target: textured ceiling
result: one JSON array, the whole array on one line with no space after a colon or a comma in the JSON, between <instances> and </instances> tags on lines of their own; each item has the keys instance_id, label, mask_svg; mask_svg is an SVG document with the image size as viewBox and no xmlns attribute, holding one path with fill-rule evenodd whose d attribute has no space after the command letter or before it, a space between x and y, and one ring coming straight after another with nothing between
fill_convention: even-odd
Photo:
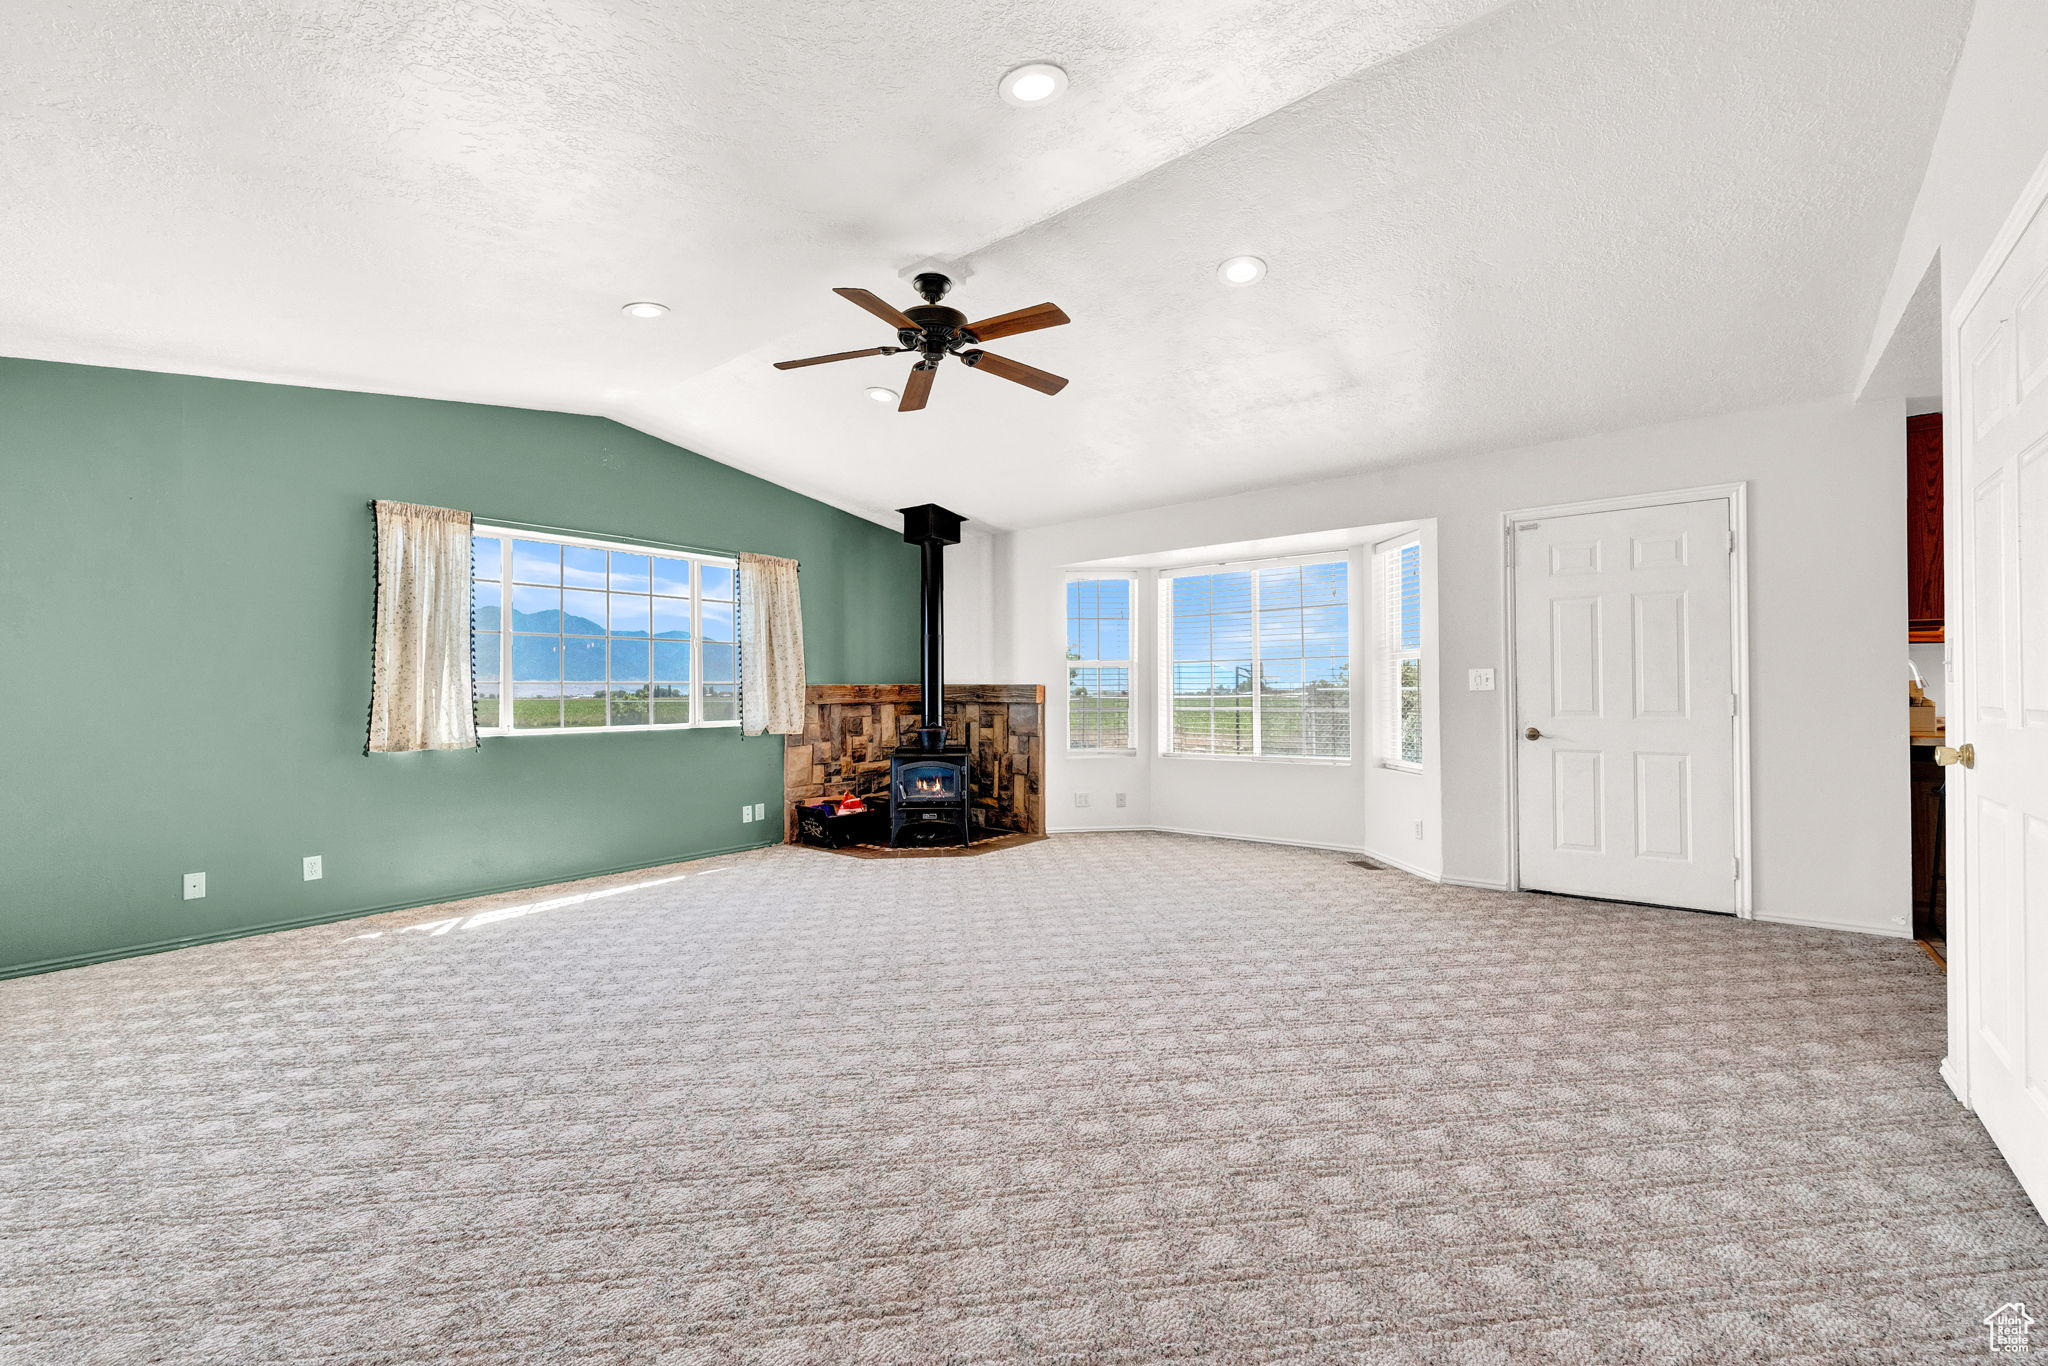
<instances>
[{"instance_id":1,"label":"textured ceiling","mask_svg":"<svg viewBox=\"0 0 2048 1366\"><path fill-rule=\"evenodd\" d=\"M17 0L0 10L0 353L605 413L762 475L863 511L935 499L991 524L1017 526L1333 473L1367 465L1849 389L1932 133L1968 0L1254 0L677 4L663 0L275 0ZM827 292L845 283L911 302L897 271L927 257L961 261L970 274L951 300L976 316L1052 299L1076 322L995 348L1074 379L1055 399L948 365L926 412L902 416L863 397L867 383L900 384L903 357L777 373L768 361L890 341L885 328ZM1073 88L1053 107L1017 111L995 97L997 75L1031 59L1062 63ZM1248 290L1217 285L1215 262L1240 251L1269 258L1269 279ZM644 297L676 309L655 324L623 319L617 305Z\"/></svg>"}]
</instances>

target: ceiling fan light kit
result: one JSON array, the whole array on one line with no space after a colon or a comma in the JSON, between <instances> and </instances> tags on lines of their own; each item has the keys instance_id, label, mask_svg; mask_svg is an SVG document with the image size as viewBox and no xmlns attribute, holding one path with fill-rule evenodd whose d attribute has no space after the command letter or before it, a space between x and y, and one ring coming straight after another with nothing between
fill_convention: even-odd
<instances>
[{"instance_id":1,"label":"ceiling fan light kit","mask_svg":"<svg viewBox=\"0 0 2048 1366\"><path fill-rule=\"evenodd\" d=\"M867 290L842 286L833 291L896 329L898 344L837 353L776 363L776 368L786 370L868 356L915 352L920 358L912 368L897 411L918 411L926 405L939 363L951 355L971 369L980 370L1050 396L1059 393L1069 382L1064 378L980 349L984 341L1066 324L1071 319L1054 304L1044 303L970 323L965 313L939 302L952 287L950 278L939 272L922 272L911 281L925 303L901 311ZM880 401L879 386L867 390Z\"/></svg>"}]
</instances>

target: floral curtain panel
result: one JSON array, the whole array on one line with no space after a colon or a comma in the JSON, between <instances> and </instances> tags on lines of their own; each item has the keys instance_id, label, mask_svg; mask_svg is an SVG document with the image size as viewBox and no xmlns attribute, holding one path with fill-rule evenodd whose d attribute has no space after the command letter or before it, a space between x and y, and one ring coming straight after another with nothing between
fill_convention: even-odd
<instances>
[{"instance_id":1,"label":"floral curtain panel","mask_svg":"<svg viewBox=\"0 0 2048 1366\"><path fill-rule=\"evenodd\" d=\"M380 501L375 503L377 580L373 684L367 753L476 748L471 659L471 514L448 509Z\"/></svg>"},{"instance_id":2,"label":"floral curtain panel","mask_svg":"<svg viewBox=\"0 0 2048 1366\"><path fill-rule=\"evenodd\" d=\"M738 555L739 570L741 713L745 733L800 734L803 729L806 677L797 561L748 553Z\"/></svg>"}]
</instances>

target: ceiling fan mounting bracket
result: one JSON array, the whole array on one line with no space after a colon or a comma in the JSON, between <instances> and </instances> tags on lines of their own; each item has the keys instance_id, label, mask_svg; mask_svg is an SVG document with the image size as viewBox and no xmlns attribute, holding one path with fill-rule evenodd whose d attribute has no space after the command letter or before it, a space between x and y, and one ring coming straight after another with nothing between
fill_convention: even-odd
<instances>
[{"instance_id":1,"label":"ceiling fan mounting bracket","mask_svg":"<svg viewBox=\"0 0 2048 1366\"><path fill-rule=\"evenodd\" d=\"M936 272L923 272L916 275L911 282L913 287L928 304L936 304L951 289L952 280L944 274Z\"/></svg>"}]
</instances>

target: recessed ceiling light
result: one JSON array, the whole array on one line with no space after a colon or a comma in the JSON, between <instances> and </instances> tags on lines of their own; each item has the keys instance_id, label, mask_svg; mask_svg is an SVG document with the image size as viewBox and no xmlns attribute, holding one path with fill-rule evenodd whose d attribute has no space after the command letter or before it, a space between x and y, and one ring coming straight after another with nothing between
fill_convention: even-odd
<instances>
[{"instance_id":1,"label":"recessed ceiling light","mask_svg":"<svg viewBox=\"0 0 2048 1366\"><path fill-rule=\"evenodd\" d=\"M1227 259L1220 264L1217 271L1218 277L1224 284L1238 286L1248 285L1258 282L1266 273L1266 263L1260 258L1248 255L1242 255Z\"/></svg>"},{"instance_id":2,"label":"recessed ceiling light","mask_svg":"<svg viewBox=\"0 0 2048 1366\"><path fill-rule=\"evenodd\" d=\"M1005 74L998 85L1003 100L1015 106L1028 107L1050 103L1066 90L1068 83L1067 74L1059 67L1044 63L1034 63L1018 67Z\"/></svg>"},{"instance_id":3,"label":"recessed ceiling light","mask_svg":"<svg viewBox=\"0 0 2048 1366\"><path fill-rule=\"evenodd\" d=\"M868 386L865 391L866 395L872 400L879 403L890 403L898 401L900 396L897 391L879 386Z\"/></svg>"},{"instance_id":4,"label":"recessed ceiling light","mask_svg":"<svg viewBox=\"0 0 2048 1366\"><path fill-rule=\"evenodd\" d=\"M669 311L668 307L660 303L648 301L638 301L624 305L622 311L632 317L646 319L658 318L666 315Z\"/></svg>"}]
</instances>

